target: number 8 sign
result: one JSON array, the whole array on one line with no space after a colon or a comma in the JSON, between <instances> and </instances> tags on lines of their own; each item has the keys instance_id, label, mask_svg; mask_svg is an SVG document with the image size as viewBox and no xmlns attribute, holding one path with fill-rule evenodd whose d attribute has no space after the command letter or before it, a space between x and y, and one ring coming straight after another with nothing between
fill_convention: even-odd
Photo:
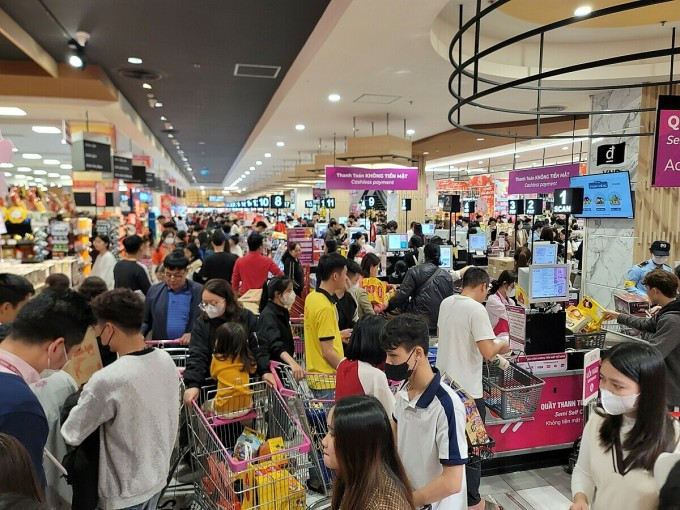
<instances>
[{"instance_id":1,"label":"number 8 sign","mask_svg":"<svg viewBox=\"0 0 680 510\"><path fill-rule=\"evenodd\" d=\"M275 208L276 209L284 208L285 202L285 196L283 195L271 195L271 199L270 201L271 207Z\"/></svg>"}]
</instances>

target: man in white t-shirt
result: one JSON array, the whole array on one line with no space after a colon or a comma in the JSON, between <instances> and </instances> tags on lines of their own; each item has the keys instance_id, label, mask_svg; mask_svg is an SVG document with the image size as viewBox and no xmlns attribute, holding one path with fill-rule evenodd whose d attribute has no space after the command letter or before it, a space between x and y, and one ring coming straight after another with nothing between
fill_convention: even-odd
<instances>
[{"instance_id":1,"label":"man in white t-shirt","mask_svg":"<svg viewBox=\"0 0 680 510\"><path fill-rule=\"evenodd\" d=\"M482 371L483 359L491 360L495 355L509 352L508 342L495 342L495 335L483 303L488 293L490 282L489 275L482 269L472 266L464 274L462 291L460 295L454 295L443 300L440 307L438 323L439 342L436 367L443 373L447 373L475 400L482 420L486 417L482 385ZM486 503L479 495L479 486L481 475L481 463L475 463L466 467L468 499L468 508L472 510L483 510Z\"/></svg>"}]
</instances>

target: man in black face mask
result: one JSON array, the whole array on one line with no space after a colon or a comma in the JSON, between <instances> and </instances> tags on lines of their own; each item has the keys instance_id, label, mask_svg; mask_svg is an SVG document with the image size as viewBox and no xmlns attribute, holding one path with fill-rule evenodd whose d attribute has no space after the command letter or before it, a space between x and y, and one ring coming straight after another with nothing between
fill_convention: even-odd
<instances>
[{"instance_id":1,"label":"man in black face mask","mask_svg":"<svg viewBox=\"0 0 680 510\"><path fill-rule=\"evenodd\" d=\"M417 508L438 502L438 508L456 510L466 508L465 479L465 466L467 459L467 441L465 433L465 409L461 400L447 384L442 384L440 373L429 364L427 356L429 345L428 325L420 316L404 314L390 321L381 332L381 345L387 354L385 372L388 379L406 382L397 394L393 417L399 453L414 489L413 498Z\"/></svg>"}]
</instances>

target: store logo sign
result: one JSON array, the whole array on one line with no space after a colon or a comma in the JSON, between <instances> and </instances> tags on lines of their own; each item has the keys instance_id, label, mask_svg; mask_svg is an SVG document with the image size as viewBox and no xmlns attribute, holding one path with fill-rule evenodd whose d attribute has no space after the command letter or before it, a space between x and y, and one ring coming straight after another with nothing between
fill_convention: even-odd
<instances>
[{"instance_id":1,"label":"store logo sign","mask_svg":"<svg viewBox=\"0 0 680 510\"><path fill-rule=\"evenodd\" d=\"M656 187L680 187L680 96L659 96L657 107L657 116L655 138L655 148L652 185Z\"/></svg>"},{"instance_id":2,"label":"store logo sign","mask_svg":"<svg viewBox=\"0 0 680 510\"><path fill-rule=\"evenodd\" d=\"M597 155L596 164L597 166L608 165L618 165L623 163L625 158L625 149L626 143L622 142L617 144L610 144L600 145L597 149Z\"/></svg>"}]
</instances>

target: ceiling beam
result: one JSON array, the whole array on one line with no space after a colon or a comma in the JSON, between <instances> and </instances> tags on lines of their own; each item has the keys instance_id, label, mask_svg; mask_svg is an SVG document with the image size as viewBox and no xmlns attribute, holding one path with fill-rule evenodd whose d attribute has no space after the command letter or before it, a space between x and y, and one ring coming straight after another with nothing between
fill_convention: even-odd
<instances>
[{"instance_id":1,"label":"ceiling beam","mask_svg":"<svg viewBox=\"0 0 680 510\"><path fill-rule=\"evenodd\" d=\"M10 17L4 10L0 9L0 33L4 36L36 63L47 73L54 78L58 78L58 67L57 63L35 40L35 39Z\"/></svg>"}]
</instances>

